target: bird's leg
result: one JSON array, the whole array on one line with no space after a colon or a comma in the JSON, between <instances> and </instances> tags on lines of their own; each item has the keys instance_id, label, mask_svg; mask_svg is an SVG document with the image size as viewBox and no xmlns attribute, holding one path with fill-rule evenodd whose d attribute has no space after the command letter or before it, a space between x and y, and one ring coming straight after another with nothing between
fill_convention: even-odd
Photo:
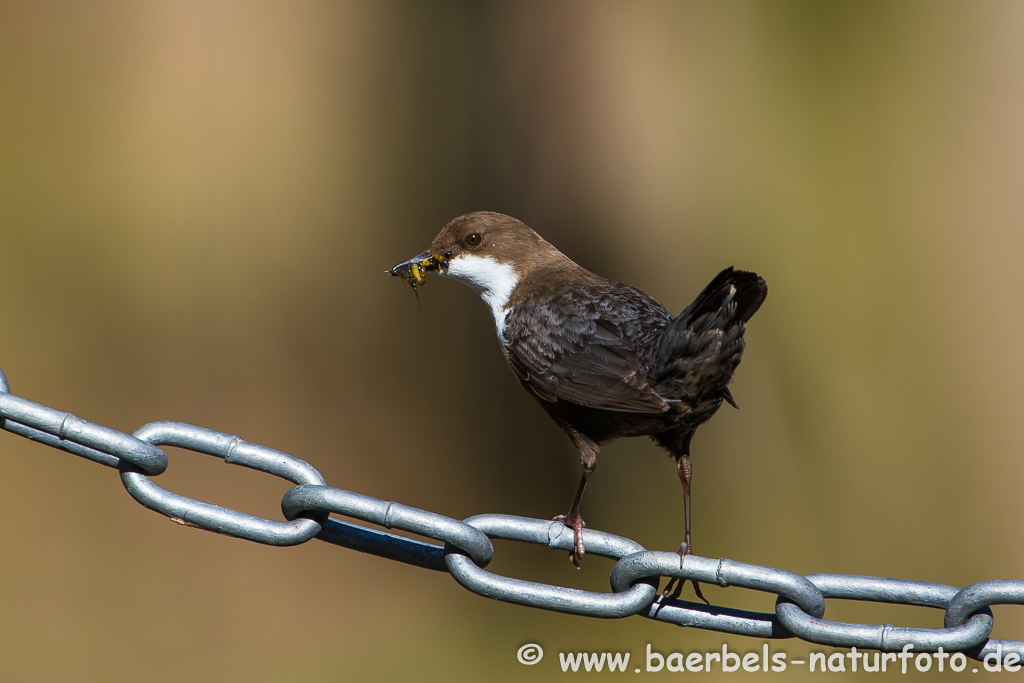
<instances>
[{"instance_id":1,"label":"bird's leg","mask_svg":"<svg viewBox=\"0 0 1024 683\"><path fill-rule=\"evenodd\" d=\"M692 467L690 454L687 449L677 460L677 472L683 488L684 498L684 540L680 547L678 552L681 558L681 562L685 560L685 556L692 554L691 529L691 489ZM677 578L672 578L666 586L663 595L676 599L680 596L685 582ZM694 580L692 583L697 597L707 604L711 604L703 595L698 582Z\"/></svg>"},{"instance_id":2,"label":"bird's leg","mask_svg":"<svg viewBox=\"0 0 1024 683\"><path fill-rule=\"evenodd\" d=\"M679 552L681 556L692 554L691 537L691 490L692 468L691 458L689 453L684 453L677 462L677 471L683 488L684 498L684 541L680 548Z\"/></svg>"},{"instance_id":3,"label":"bird's leg","mask_svg":"<svg viewBox=\"0 0 1024 683\"><path fill-rule=\"evenodd\" d=\"M570 558L571 562L579 569L579 558L585 554L582 532L585 524L579 512L582 497L588 481L596 466L596 449L590 447L585 444L577 444L579 448L583 467L582 475L572 504L567 514L555 517L553 521L560 521L573 530L574 536L574 543Z\"/></svg>"}]
</instances>

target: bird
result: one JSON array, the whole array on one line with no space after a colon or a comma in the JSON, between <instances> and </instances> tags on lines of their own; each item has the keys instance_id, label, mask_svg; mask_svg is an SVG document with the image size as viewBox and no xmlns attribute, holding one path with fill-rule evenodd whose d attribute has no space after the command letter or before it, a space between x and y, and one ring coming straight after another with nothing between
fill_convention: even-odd
<instances>
[{"instance_id":1,"label":"bird","mask_svg":"<svg viewBox=\"0 0 1024 683\"><path fill-rule=\"evenodd\" d=\"M572 530L573 543L570 559L577 567L585 551L581 502L602 445L621 437L648 436L675 459L684 497L684 539L678 551L683 561L691 552L691 440L697 428L711 418L724 402L738 407L728 387L745 348L745 326L767 297L767 282L755 273L725 267L676 317L645 291L600 277L574 262L520 220L499 213L483 211L463 215L448 222L426 250L386 271L416 287L423 285L430 271L460 281L476 291L491 311L502 352L515 377L571 440L582 462L582 474L568 513L554 517ZM679 597L680 582L671 597ZM696 595L704 599L695 581Z\"/></svg>"}]
</instances>

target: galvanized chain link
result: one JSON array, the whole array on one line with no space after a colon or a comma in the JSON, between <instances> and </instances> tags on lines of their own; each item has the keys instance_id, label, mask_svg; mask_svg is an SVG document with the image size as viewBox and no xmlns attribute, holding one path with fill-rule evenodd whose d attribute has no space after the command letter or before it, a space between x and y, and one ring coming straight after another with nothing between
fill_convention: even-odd
<instances>
[{"instance_id":1,"label":"galvanized chain link","mask_svg":"<svg viewBox=\"0 0 1024 683\"><path fill-rule=\"evenodd\" d=\"M962 588L918 581L842 574L818 574L803 576L781 569L722 559L687 556L683 562L676 552L649 551L630 539L591 529L583 530L587 552L617 560L610 574L612 593L600 593L506 577L485 570L494 553L491 538L515 540L569 552L573 542L571 531L559 522L497 514L479 515L463 520L331 487L316 469L298 458L212 430L176 422L153 422L128 435L10 394L7 379L0 368L0 429L119 470L124 487L140 504L187 525L269 545L298 545L312 538L420 567L449 572L463 587L485 597L548 610L600 618L640 616L677 625L760 638L798 638L817 644L895 652L912 643L914 652L961 652L980 661L998 659L1008 665L1024 663L1024 641L990 639L994 620L989 605L1024 604L1024 580L991 580ZM163 444L223 458L225 462L274 475L298 484L284 495L281 505L285 521L266 519L176 494L159 487L150 479L168 468ZM845 599L931 607L945 611L943 628L911 628L824 620L826 598ZM775 613L760 613L665 598L657 593L663 576L766 592L777 596ZM444 544L425 543L335 519L330 513L419 535Z\"/></svg>"}]
</instances>

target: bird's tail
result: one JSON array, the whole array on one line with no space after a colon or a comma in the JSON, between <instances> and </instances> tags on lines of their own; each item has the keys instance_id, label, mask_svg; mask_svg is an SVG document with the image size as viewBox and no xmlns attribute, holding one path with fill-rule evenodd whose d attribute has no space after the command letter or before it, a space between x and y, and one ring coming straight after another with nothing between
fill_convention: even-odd
<instances>
[{"instance_id":1,"label":"bird's tail","mask_svg":"<svg viewBox=\"0 0 1024 683\"><path fill-rule=\"evenodd\" d=\"M665 398L682 401L698 410L698 406L713 403L716 409L723 399L735 405L727 387L743 353L745 324L753 316L768 295L765 280L753 272L735 270L730 266L718 274L691 303L661 333L655 364L654 383L657 393Z\"/></svg>"}]
</instances>

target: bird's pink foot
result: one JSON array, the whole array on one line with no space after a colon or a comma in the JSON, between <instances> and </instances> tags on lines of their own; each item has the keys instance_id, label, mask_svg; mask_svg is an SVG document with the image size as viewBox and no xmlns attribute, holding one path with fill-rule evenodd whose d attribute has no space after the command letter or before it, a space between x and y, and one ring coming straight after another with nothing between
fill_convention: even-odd
<instances>
[{"instance_id":1,"label":"bird's pink foot","mask_svg":"<svg viewBox=\"0 0 1024 683\"><path fill-rule=\"evenodd\" d=\"M573 530L574 538L574 548L570 555L570 559L576 568L580 569L579 559L585 554L582 531L586 524L578 512L565 515L559 515L553 518L553 521L561 522L567 527Z\"/></svg>"}]
</instances>

